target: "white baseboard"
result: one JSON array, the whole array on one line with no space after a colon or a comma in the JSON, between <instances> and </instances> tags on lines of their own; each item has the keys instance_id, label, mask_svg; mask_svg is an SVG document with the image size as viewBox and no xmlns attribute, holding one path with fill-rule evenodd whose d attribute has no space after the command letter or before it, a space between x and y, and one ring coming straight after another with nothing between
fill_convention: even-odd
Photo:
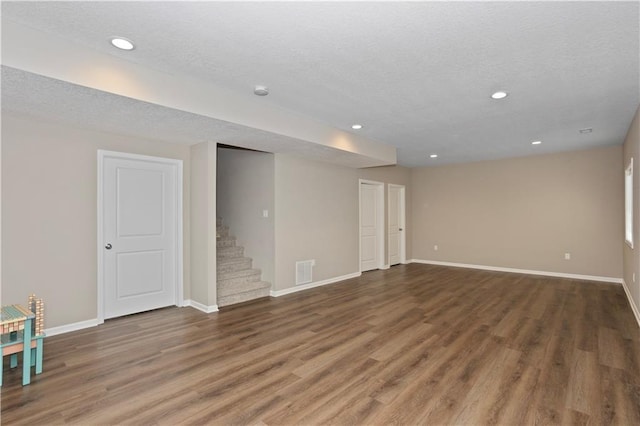
<instances>
[{"instance_id":1,"label":"white baseboard","mask_svg":"<svg viewBox=\"0 0 640 426\"><path fill-rule=\"evenodd\" d=\"M92 319L45 329L46 336L53 336L80 330L96 326L101 324L104 322L97 319ZM207 306L188 299L183 301L182 306L190 306L206 313L218 312L218 305Z\"/></svg>"},{"instance_id":2,"label":"white baseboard","mask_svg":"<svg viewBox=\"0 0 640 426\"><path fill-rule=\"evenodd\" d=\"M390 265L388 264L384 264L386 265L383 265L378 269L383 270L390 269Z\"/></svg>"},{"instance_id":3,"label":"white baseboard","mask_svg":"<svg viewBox=\"0 0 640 426\"><path fill-rule=\"evenodd\" d=\"M628 300L638 324L640 327L640 311L636 305L631 295L630 289L628 287L625 281L623 280L622 284Z\"/></svg>"},{"instance_id":4,"label":"white baseboard","mask_svg":"<svg viewBox=\"0 0 640 426\"><path fill-rule=\"evenodd\" d=\"M208 313L212 313L220 311L219 310L218 305L211 305L209 306L205 305L193 300L188 299L184 301L184 306L189 306L208 314Z\"/></svg>"},{"instance_id":5,"label":"white baseboard","mask_svg":"<svg viewBox=\"0 0 640 426\"><path fill-rule=\"evenodd\" d=\"M310 283L289 288L281 290L272 290L269 294L273 297L277 297L321 286L326 285L345 280L361 276L361 272L357 272L355 273L349 274L324 280Z\"/></svg>"},{"instance_id":6,"label":"white baseboard","mask_svg":"<svg viewBox=\"0 0 640 426\"><path fill-rule=\"evenodd\" d=\"M435 265L457 267L483 270L503 272L526 274L554 277L576 279L592 281L604 282L622 284L624 279L620 278L608 277L564 273L544 271L532 270L481 265L456 263L452 262L436 261L416 259L412 259L411 263L418 263Z\"/></svg>"},{"instance_id":7,"label":"white baseboard","mask_svg":"<svg viewBox=\"0 0 640 426\"><path fill-rule=\"evenodd\" d=\"M66 333L80 330L96 326L103 323L97 319L90 319L92 320L87 320L65 325L44 329L46 336L53 336Z\"/></svg>"}]
</instances>

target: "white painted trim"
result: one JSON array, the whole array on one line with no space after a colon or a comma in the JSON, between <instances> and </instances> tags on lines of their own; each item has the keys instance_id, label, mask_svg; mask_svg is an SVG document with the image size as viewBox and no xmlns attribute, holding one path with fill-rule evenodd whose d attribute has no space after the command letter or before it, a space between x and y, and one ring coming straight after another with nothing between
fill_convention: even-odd
<instances>
[{"instance_id":1,"label":"white painted trim","mask_svg":"<svg viewBox=\"0 0 640 426\"><path fill-rule=\"evenodd\" d=\"M281 290L271 290L270 295L273 297L277 297L310 289L316 287L322 286L357 277L361 276L362 272L356 272L354 273L345 275L331 278L325 280L314 282L285 289Z\"/></svg>"},{"instance_id":2,"label":"white painted trim","mask_svg":"<svg viewBox=\"0 0 640 426\"><path fill-rule=\"evenodd\" d=\"M103 233L104 229L103 206L104 201L103 184L103 164L106 157L152 162L171 165L175 167L176 179L176 205L177 209L176 216L176 264L176 306L184 306L183 260L183 206L184 202L183 195L183 160L151 156L104 150L98 149L97 154L97 167L98 171L97 182L97 270L97 319L100 323L104 322L104 284L103 280L104 272L103 257L104 237Z\"/></svg>"},{"instance_id":3,"label":"white painted trim","mask_svg":"<svg viewBox=\"0 0 640 426\"><path fill-rule=\"evenodd\" d=\"M96 249L97 257L97 320L104 323L104 266L103 262L104 232L103 203L104 196L103 185L103 181L104 167L103 167L105 152L102 150L97 150L97 230L97 245Z\"/></svg>"},{"instance_id":4,"label":"white painted trim","mask_svg":"<svg viewBox=\"0 0 640 426\"><path fill-rule=\"evenodd\" d=\"M379 268L379 269L383 270L390 269L390 265L389 264L385 264L383 265Z\"/></svg>"},{"instance_id":5,"label":"white painted trim","mask_svg":"<svg viewBox=\"0 0 640 426\"><path fill-rule=\"evenodd\" d=\"M208 314L220 311L218 305L212 305L208 306L193 300L188 299L184 301L184 306L189 306Z\"/></svg>"},{"instance_id":6,"label":"white painted trim","mask_svg":"<svg viewBox=\"0 0 640 426\"><path fill-rule=\"evenodd\" d=\"M456 263L452 262L436 261L416 259L412 259L411 262L416 263L466 268L493 271L526 274L575 279L622 284L623 280L620 278L574 274L555 272L532 270L481 265Z\"/></svg>"},{"instance_id":7,"label":"white painted trim","mask_svg":"<svg viewBox=\"0 0 640 426\"><path fill-rule=\"evenodd\" d=\"M176 180L176 202L177 213L176 222L177 220L176 229L176 284L176 306L180 307L184 306L184 284L183 280L184 274L184 264L183 229L184 225L183 210L184 201L183 196L183 160L175 160L176 172L177 173Z\"/></svg>"},{"instance_id":8,"label":"white painted trim","mask_svg":"<svg viewBox=\"0 0 640 426\"><path fill-rule=\"evenodd\" d=\"M80 330L97 326L105 322L97 319L88 320L45 329L45 333L48 337L66 333ZM218 305L206 306L190 299L185 299L183 302L183 306L189 306L206 313L218 312Z\"/></svg>"},{"instance_id":9,"label":"white painted trim","mask_svg":"<svg viewBox=\"0 0 640 426\"><path fill-rule=\"evenodd\" d=\"M90 319L92 320L87 320L55 327L44 329L46 336L53 336L80 330L97 326L104 322L97 319Z\"/></svg>"},{"instance_id":10,"label":"white painted trim","mask_svg":"<svg viewBox=\"0 0 640 426\"><path fill-rule=\"evenodd\" d=\"M640 327L640 311L638 307L635 303L631 295L630 289L628 287L626 283L623 278L622 283L622 285L625 292L628 300L633 312L639 327Z\"/></svg>"},{"instance_id":11,"label":"white painted trim","mask_svg":"<svg viewBox=\"0 0 640 426\"><path fill-rule=\"evenodd\" d=\"M379 198L376 208L379 214L377 226L377 237L379 245L378 250L378 269L384 269L386 228L385 207L385 188L383 182L364 179L359 179L358 186L358 246L359 250L358 257L358 269L362 274L361 247L362 238L361 233L361 225L360 221L361 217L361 188L363 184L375 185Z\"/></svg>"}]
</instances>

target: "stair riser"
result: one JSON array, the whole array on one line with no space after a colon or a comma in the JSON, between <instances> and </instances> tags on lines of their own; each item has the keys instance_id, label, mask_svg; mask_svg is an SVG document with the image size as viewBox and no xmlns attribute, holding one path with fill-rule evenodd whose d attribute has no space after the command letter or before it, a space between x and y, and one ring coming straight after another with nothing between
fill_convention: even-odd
<instances>
[{"instance_id":1,"label":"stair riser","mask_svg":"<svg viewBox=\"0 0 640 426\"><path fill-rule=\"evenodd\" d=\"M235 246L236 242L236 240L235 239L227 238L223 238L221 239L217 239L216 243L218 248L231 247Z\"/></svg>"},{"instance_id":2,"label":"stair riser","mask_svg":"<svg viewBox=\"0 0 640 426\"><path fill-rule=\"evenodd\" d=\"M270 296L270 289L262 289L254 291L231 296L222 297L218 298L218 306L222 307L251 300Z\"/></svg>"},{"instance_id":3,"label":"stair riser","mask_svg":"<svg viewBox=\"0 0 640 426\"><path fill-rule=\"evenodd\" d=\"M225 247L218 250L217 251L217 258L230 258L243 257L244 253L244 248L242 247L235 246L233 247Z\"/></svg>"},{"instance_id":4,"label":"stair riser","mask_svg":"<svg viewBox=\"0 0 640 426\"><path fill-rule=\"evenodd\" d=\"M228 264L222 264L218 263L217 268L217 273L219 274L227 272L235 272L245 270L251 268L251 263L252 263L251 259L241 261Z\"/></svg>"},{"instance_id":5,"label":"stair riser","mask_svg":"<svg viewBox=\"0 0 640 426\"><path fill-rule=\"evenodd\" d=\"M220 278L217 280L218 288L225 287L231 287L253 282L257 282L261 281L261 274L255 274L246 276L227 279Z\"/></svg>"},{"instance_id":6,"label":"stair riser","mask_svg":"<svg viewBox=\"0 0 640 426\"><path fill-rule=\"evenodd\" d=\"M261 270L257 269L250 268L248 269L240 270L238 271L221 273L217 274L218 281L228 280L236 278L240 278L245 277L252 275L256 275L261 276Z\"/></svg>"},{"instance_id":7,"label":"stair riser","mask_svg":"<svg viewBox=\"0 0 640 426\"><path fill-rule=\"evenodd\" d=\"M266 287L269 291L270 287L267 283L260 281L255 281L242 284L238 284L233 286L218 286L217 293L218 291L218 297L226 297L264 289Z\"/></svg>"}]
</instances>

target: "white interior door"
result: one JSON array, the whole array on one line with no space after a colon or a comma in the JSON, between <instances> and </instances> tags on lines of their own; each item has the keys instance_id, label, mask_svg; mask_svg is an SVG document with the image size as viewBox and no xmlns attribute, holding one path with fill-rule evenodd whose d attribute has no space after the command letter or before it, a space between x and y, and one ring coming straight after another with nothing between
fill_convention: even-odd
<instances>
[{"instance_id":1,"label":"white interior door","mask_svg":"<svg viewBox=\"0 0 640 426\"><path fill-rule=\"evenodd\" d=\"M404 186L389 184L389 221L388 234L389 256L389 264L394 265L405 262L405 256L404 252L405 244L405 228L404 223L405 219L404 208Z\"/></svg>"},{"instance_id":2,"label":"white interior door","mask_svg":"<svg viewBox=\"0 0 640 426\"><path fill-rule=\"evenodd\" d=\"M176 165L149 157L127 158L105 155L102 160L102 214L103 222L102 247L104 318L111 318L177 304L178 274L177 231L180 224L177 187L179 179Z\"/></svg>"},{"instance_id":3,"label":"white interior door","mask_svg":"<svg viewBox=\"0 0 640 426\"><path fill-rule=\"evenodd\" d=\"M376 269L380 267L381 259L382 238L380 238L380 232L382 228L382 221L380 205L382 201L381 196L380 185L364 183L360 183L360 255L361 271L366 271Z\"/></svg>"}]
</instances>

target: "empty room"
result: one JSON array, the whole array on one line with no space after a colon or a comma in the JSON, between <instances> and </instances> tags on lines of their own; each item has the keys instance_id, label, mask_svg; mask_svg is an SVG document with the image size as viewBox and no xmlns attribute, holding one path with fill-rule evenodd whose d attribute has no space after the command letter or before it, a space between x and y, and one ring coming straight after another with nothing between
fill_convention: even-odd
<instances>
[{"instance_id":1,"label":"empty room","mask_svg":"<svg viewBox=\"0 0 640 426\"><path fill-rule=\"evenodd\" d=\"M640 424L640 1L504 2L431 2L1 1L0 301L2 306L0 420L1 424L419 425Z\"/></svg>"}]
</instances>

